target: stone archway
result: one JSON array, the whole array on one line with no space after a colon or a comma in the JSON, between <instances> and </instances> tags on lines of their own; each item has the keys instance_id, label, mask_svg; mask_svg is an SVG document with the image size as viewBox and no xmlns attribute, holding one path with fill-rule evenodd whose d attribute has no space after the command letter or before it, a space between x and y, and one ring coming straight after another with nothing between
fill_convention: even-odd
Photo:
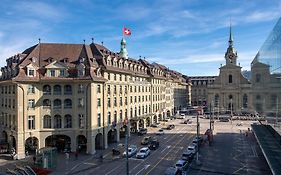
<instances>
[{"instance_id":1,"label":"stone archway","mask_svg":"<svg viewBox=\"0 0 281 175\"><path fill-rule=\"evenodd\" d=\"M87 149L87 138L83 135L78 135L76 139L77 141L77 146L76 150L77 148L79 152L81 152L86 153Z\"/></svg>"},{"instance_id":2,"label":"stone archway","mask_svg":"<svg viewBox=\"0 0 281 175\"><path fill-rule=\"evenodd\" d=\"M153 118L154 123L157 123L157 115L154 115Z\"/></svg>"},{"instance_id":3,"label":"stone archway","mask_svg":"<svg viewBox=\"0 0 281 175\"><path fill-rule=\"evenodd\" d=\"M107 137L108 139L108 145L112 143L116 143L117 141L117 130L116 129L113 129L109 130Z\"/></svg>"},{"instance_id":4,"label":"stone archway","mask_svg":"<svg viewBox=\"0 0 281 175\"><path fill-rule=\"evenodd\" d=\"M100 133L98 133L95 138L95 149L98 150L103 149L103 135Z\"/></svg>"},{"instance_id":5,"label":"stone archway","mask_svg":"<svg viewBox=\"0 0 281 175\"><path fill-rule=\"evenodd\" d=\"M145 120L141 119L139 121L139 128L144 128L144 121Z\"/></svg>"},{"instance_id":6,"label":"stone archway","mask_svg":"<svg viewBox=\"0 0 281 175\"><path fill-rule=\"evenodd\" d=\"M126 130L125 126L121 126L120 129L119 134L120 132L119 136L120 134L120 138L125 138L126 134Z\"/></svg>"},{"instance_id":7,"label":"stone archway","mask_svg":"<svg viewBox=\"0 0 281 175\"><path fill-rule=\"evenodd\" d=\"M3 131L2 134L3 141L1 142L8 143L8 135L6 131Z\"/></svg>"},{"instance_id":8,"label":"stone archway","mask_svg":"<svg viewBox=\"0 0 281 175\"><path fill-rule=\"evenodd\" d=\"M171 117L171 114L169 109L167 112L167 117Z\"/></svg>"},{"instance_id":9,"label":"stone archway","mask_svg":"<svg viewBox=\"0 0 281 175\"><path fill-rule=\"evenodd\" d=\"M39 141L37 137L28 137L30 138L26 139L25 144L25 152L28 152L28 154L36 154L36 152L38 149Z\"/></svg>"},{"instance_id":10,"label":"stone archway","mask_svg":"<svg viewBox=\"0 0 281 175\"><path fill-rule=\"evenodd\" d=\"M52 135L48 136L45 140L45 146L48 147L56 147L59 153L60 152L67 152L71 151L71 138L69 136L65 135Z\"/></svg>"},{"instance_id":11,"label":"stone archway","mask_svg":"<svg viewBox=\"0 0 281 175\"><path fill-rule=\"evenodd\" d=\"M146 118L146 126L150 126L151 124L150 118L148 118L150 117Z\"/></svg>"}]
</instances>

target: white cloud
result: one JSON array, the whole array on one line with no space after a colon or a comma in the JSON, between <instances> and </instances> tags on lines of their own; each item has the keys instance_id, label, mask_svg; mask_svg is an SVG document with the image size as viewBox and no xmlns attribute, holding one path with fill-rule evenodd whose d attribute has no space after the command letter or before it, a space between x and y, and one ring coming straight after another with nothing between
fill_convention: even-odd
<instances>
[{"instance_id":1,"label":"white cloud","mask_svg":"<svg viewBox=\"0 0 281 175\"><path fill-rule=\"evenodd\" d=\"M256 11L252 13L245 18L245 21L250 22L260 22L272 20L277 18L280 17L281 14L280 9L276 11L275 10L263 11Z\"/></svg>"}]
</instances>

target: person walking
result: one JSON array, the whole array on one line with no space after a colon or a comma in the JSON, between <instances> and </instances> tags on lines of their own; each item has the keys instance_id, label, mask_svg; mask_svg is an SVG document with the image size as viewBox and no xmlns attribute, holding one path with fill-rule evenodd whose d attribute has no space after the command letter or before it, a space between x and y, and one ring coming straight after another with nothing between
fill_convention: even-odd
<instances>
[{"instance_id":1,"label":"person walking","mask_svg":"<svg viewBox=\"0 0 281 175\"><path fill-rule=\"evenodd\" d=\"M36 160L36 156L34 154L33 158L33 162L35 166Z\"/></svg>"}]
</instances>

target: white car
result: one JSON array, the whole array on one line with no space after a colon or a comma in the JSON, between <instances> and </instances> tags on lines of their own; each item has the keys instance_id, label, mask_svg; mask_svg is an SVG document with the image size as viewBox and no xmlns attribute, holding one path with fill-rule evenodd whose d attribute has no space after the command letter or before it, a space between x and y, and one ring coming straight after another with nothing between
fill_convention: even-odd
<instances>
[{"instance_id":1,"label":"white car","mask_svg":"<svg viewBox=\"0 0 281 175\"><path fill-rule=\"evenodd\" d=\"M150 149L148 147L144 147L140 149L136 156L136 158L143 158L147 157L150 153Z\"/></svg>"},{"instance_id":2,"label":"white car","mask_svg":"<svg viewBox=\"0 0 281 175\"><path fill-rule=\"evenodd\" d=\"M164 134L164 130L163 129L159 129L157 133L156 131L156 135L163 135Z\"/></svg>"},{"instance_id":3,"label":"white car","mask_svg":"<svg viewBox=\"0 0 281 175\"><path fill-rule=\"evenodd\" d=\"M190 145L189 147L188 145L187 152L192 152L190 153L194 154L196 153L196 149L195 145Z\"/></svg>"},{"instance_id":4,"label":"white car","mask_svg":"<svg viewBox=\"0 0 281 175\"><path fill-rule=\"evenodd\" d=\"M186 169L188 166L188 162L184 160L178 160L175 166L177 167L175 168L177 168L181 171L186 170Z\"/></svg>"},{"instance_id":5,"label":"white car","mask_svg":"<svg viewBox=\"0 0 281 175\"><path fill-rule=\"evenodd\" d=\"M137 146L135 145L130 145L128 148L128 157L131 157L137 153ZM123 156L126 157L126 151L124 151Z\"/></svg>"}]
</instances>

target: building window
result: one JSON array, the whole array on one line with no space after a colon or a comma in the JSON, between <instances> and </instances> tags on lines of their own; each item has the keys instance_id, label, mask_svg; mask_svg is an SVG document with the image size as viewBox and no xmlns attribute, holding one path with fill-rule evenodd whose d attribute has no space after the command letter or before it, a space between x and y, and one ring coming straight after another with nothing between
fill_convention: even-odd
<instances>
[{"instance_id":1,"label":"building window","mask_svg":"<svg viewBox=\"0 0 281 175\"><path fill-rule=\"evenodd\" d=\"M101 127L101 114L99 112L97 115L97 123L98 127Z\"/></svg>"},{"instance_id":2,"label":"building window","mask_svg":"<svg viewBox=\"0 0 281 175\"><path fill-rule=\"evenodd\" d=\"M109 107L111 107L111 102L110 98L108 98L107 105Z\"/></svg>"},{"instance_id":3,"label":"building window","mask_svg":"<svg viewBox=\"0 0 281 175\"><path fill-rule=\"evenodd\" d=\"M110 80L110 73L108 73L108 80Z\"/></svg>"},{"instance_id":4,"label":"building window","mask_svg":"<svg viewBox=\"0 0 281 175\"><path fill-rule=\"evenodd\" d=\"M114 122L116 125L117 121L117 111L114 111Z\"/></svg>"},{"instance_id":5,"label":"building window","mask_svg":"<svg viewBox=\"0 0 281 175\"><path fill-rule=\"evenodd\" d=\"M61 100L59 99L55 99L54 102L54 109L60 109L61 107Z\"/></svg>"},{"instance_id":6,"label":"building window","mask_svg":"<svg viewBox=\"0 0 281 175\"><path fill-rule=\"evenodd\" d=\"M50 75L51 77L55 77L56 75L55 74L55 70L51 69L53 70L50 70Z\"/></svg>"},{"instance_id":7,"label":"building window","mask_svg":"<svg viewBox=\"0 0 281 175\"><path fill-rule=\"evenodd\" d=\"M84 128L85 124L85 119L83 114L78 114L78 125L80 129L83 128Z\"/></svg>"},{"instance_id":8,"label":"building window","mask_svg":"<svg viewBox=\"0 0 281 175\"><path fill-rule=\"evenodd\" d=\"M83 84L79 84L78 87L78 93L84 93L84 88Z\"/></svg>"},{"instance_id":9,"label":"building window","mask_svg":"<svg viewBox=\"0 0 281 175\"><path fill-rule=\"evenodd\" d=\"M61 70L60 71L60 77L64 77L65 75L65 70L63 69Z\"/></svg>"},{"instance_id":10,"label":"building window","mask_svg":"<svg viewBox=\"0 0 281 175\"><path fill-rule=\"evenodd\" d=\"M120 111L120 122L122 122L123 118L123 113L121 109Z\"/></svg>"},{"instance_id":11,"label":"building window","mask_svg":"<svg viewBox=\"0 0 281 175\"><path fill-rule=\"evenodd\" d=\"M115 73L114 76L114 81L116 81L117 77Z\"/></svg>"},{"instance_id":12,"label":"building window","mask_svg":"<svg viewBox=\"0 0 281 175\"><path fill-rule=\"evenodd\" d=\"M61 86L59 85L55 85L54 88L54 95L61 95Z\"/></svg>"},{"instance_id":13,"label":"building window","mask_svg":"<svg viewBox=\"0 0 281 175\"><path fill-rule=\"evenodd\" d=\"M51 122L51 116L47 115L46 114L43 118L43 127L46 128L51 128L51 124L52 120Z\"/></svg>"},{"instance_id":14,"label":"building window","mask_svg":"<svg viewBox=\"0 0 281 175\"><path fill-rule=\"evenodd\" d=\"M128 104L127 97L125 97L125 105L127 105Z\"/></svg>"},{"instance_id":15,"label":"building window","mask_svg":"<svg viewBox=\"0 0 281 175\"><path fill-rule=\"evenodd\" d=\"M99 97L97 100L97 107L100 107L101 105L101 99Z\"/></svg>"},{"instance_id":16,"label":"building window","mask_svg":"<svg viewBox=\"0 0 281 175\"><path fill-rule=\"evenodd\" d=\"M122 101L122 97L120 97L120 106L122 106L123 105Z\"/></svg>"},{"instance_id":17,"label":"building window","mask_svg":"<svg viewBox=\"0 0 281 175\"><path fill-rule=\"evenodd\" d=\"M28 85L28 92L26 93L30 94L34 94L35 92L35 86L33 85Z\"/></svg>"},{"instance_id":18,"label":"building window","mask_svg":"<svg viewBox=\"0 0 281 175\"><path fill-rule=\"evenodd\" d=\"M48 99L44 99L43 102L43 109L50 108L51 108L51 101Z\"/></svg>"},{"instance_id":19,"label":"building window","mask_svg":"<svg viewBox=\"0 0 281 175\"><path fill-rule=\"evenodd\" d=\"M260 100L261 98L261 96L260 95L256 95L256 100Z\"/></svg>"},{"instance_id":20,"label":"building window","mask_svg":"<svg viewBox=\"0 0 281 175\"><path fill-rule=\"evenodd\" d=\"M43 88L43 95L50 95L51 93L51 86L49 85L44 85Z\"/></svg>"},{"instance_id":21,"label":"building window","mask_svg":"<svg viewBox=\"0 0 281 175\"><path fill-rule=\"evenodd\" d=\"M118 106L117 105L117 100L115 96L114 98L114 107Z\"/></svg>"},{"instance_id":22,"label":"building window","mask_svg":"<svg viewBox=\"0 0 281 175\"><path fill-rule=\"evenodd\" d=\"M232 75L229 75L229 83L232 83L233 82L233 78Z\"/></svg>"},{"instance_id":23,"label":"building window","mask_svg":"<svg viewBox=\"0 0 281 175\"><path fill-rule=\"evenodd\" d=\"M117 92L117 88L115 84L114 86L114 94L118 93Z\"/></svg>"},{"instance_id":24,"label":"building window","mask_svg":"<svg viewBox=\"0 0 281 175\"><path fill-rule=\"evenodd\" d=\"M70 99L65 99L64 102L64 108L67 109L72 108L72 100Z\"/></svg>"},{"instance_id":25,"label":"building window","mask_svg":"<svg viewBox=\"0 0 281 175\"><path fill-rule=\"evenodd\" d=\"M62 119L60 115L55 115L54 118L54 128L62 128Z\"/></svg>"},{"instance_id":26,"label":"building window","mask_svg":"<svg viewBox=\"0 0 281 175\"><path fill-rule=\"evenodd\" d=\"M120 85L120 88L119 93L122 94L123 93L122 90L122 85Z\"/></svg>"},{"instance_id":27,"label":"building window","mask_svg":"<svg viewBox=\"0 0 281 175\"><path fill-rule=\"evenodd\" d=\"M110 85L108 85L108 95L110 95Z\"/></svg>"},{"instance_id":28,"label":"building window","mask_svg":"<svg viewBox=\"0 0 281 175\"><path fill-rule=\"evenodd\" d=\"M97 93L101 93L101 85L97 85Z\"/></svg>"},{"instance_id":29,"label":"building window","mask_svg":"<svg viewBox=\"0 0 281 175\"><path fill-rule=\"evenodd\" d=\"M72 128L72 116L68 114L66 116L65 114L64 121L64 128Z\"/></svg>"},{"instance_id":30,"label":"building window","mask_svg":"<svg viewBox=\"0 0 281 175\"><path fill-rule=\"evenodd\" d=\"M261 75L260 74L256 74L256 81L258 84L261 80Z\"/></svg>"},{"instance_id":31,"label":"building window","mask_svg":"<svg viewBox=\"0 0 281 175\"><path fill-rule=\"evenodd\" d=\"M32 116L28 116L28 129L30 130L35 129L35 117L33 114Z\"/></svg>"},{"instance_id":32,"label":"building window","mask_svg":"<svg viewBox=\"0 0 281 175\"><path fill-rule=\"evenodd\" d=\"M71 95L72 93L72 89L71 85L65 85L64 88L64 94L67 95Z\"/></svg>"},{"instance_id":33,"label":"building window","mask_svg":"<svg viewBox=\"0 0 281 175\"><path fill-rule=\"evenodd\" d=\"M34 77L35 75L35 70L34 69L30 69L29 67L28 74L29 77Z\"/></svg>"},{"instance_id":34,"label":"building window","mask_svg":"<svg viewBox=\"0 0 281 175\"><path fill-rule=\"evenodd\" d=\"M217 93L215 96L215 102L214 106L217 107L219 106L219 95Z\"/></svg>"},{"instance_id":35,"label":"building window","mask_svg":"<svg viewBox=\"0 0 281 175\"><path fill-rule=\"evenodd\" d=\"M111 113L109 111L107 117L108 125L112 124L111 123Z\"/></svg>"},{"instance_id":36,"label":"building window","mask_svg":"<svg viewBox=\"0 0 281 175\"><path fill-rule=\"evenodd\" d=\"M272 95L271 96L271 103L270 104L272 108L275 107L277 107L277 96L278 95L274 94Z\"/></svg>"},{"instance_id":37,"label":"building window","mask_svg":"<svg viewBox=\"0 0 281 175\"><path fill-rule=\"evenodd\" d=\"M35 107L35 100L33 99L29 99L28 102L28 109L34 109Z\"/></svg>"},{"instance_id":38,"label":"building window","mask_svg":"<svg viewBox=\"0 0 281 175\"><path fill-rule=\"evenodd\" d=\"M78 101L78 107L83 108L84 106L84 99L83 98L79 98Z\"/></svg>"},{"instance_id":39,"label":"building window","mask_svg":"<svg viewBox=\"0 0 281 175\"><path fill-rule=\"evenodd\" d=\"M243 97L243 108L247 108L248 106L247 107L248 102L248 98L246 94L244 94Z\"/></svg>"},{"instance_id":40,"label":"building window","mask_svg":"<svg viewBox=\"0 0 281 175\"><path fill-rule=\"evenodd\" d=\"M133 98L134 97L130 96L130 103L133 103Z\"/></svg>"}]
</instances>

